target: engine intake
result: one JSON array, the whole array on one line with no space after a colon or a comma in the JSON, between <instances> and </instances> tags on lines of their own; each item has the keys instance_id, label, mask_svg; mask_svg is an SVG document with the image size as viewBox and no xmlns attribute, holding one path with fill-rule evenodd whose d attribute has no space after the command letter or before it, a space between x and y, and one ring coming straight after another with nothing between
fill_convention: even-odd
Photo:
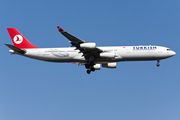
<instances>
[{"instance_id":1,"label":"engine intake","mask_svg":"<svg viewBox=\"0 0 180 120\"><path fill-rule=\"evenodd\" d=\"M100 64L96 64L92 67L96 69L94 70L100 70L101 65Z\"/></svg>"}]
</instances>

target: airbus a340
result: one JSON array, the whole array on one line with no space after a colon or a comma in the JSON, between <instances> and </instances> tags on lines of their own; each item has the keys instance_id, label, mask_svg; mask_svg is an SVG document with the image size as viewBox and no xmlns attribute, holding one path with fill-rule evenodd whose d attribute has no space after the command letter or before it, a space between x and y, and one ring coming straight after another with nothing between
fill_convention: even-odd
<instances>
[{"instance_id":1,"label":"airbus a340","mask_svg":"<svg viewBox=\"0 0 180 120\"><path fill-rule=\"evenodd\" d=\"M40 60L52 62L60 62L58 63L67 62L71 62L76 63L79 65L85 65L86 70L87 68L87 73L90 75L91 71L100 70L102 63L102 67L109 68L116 68L117 66L117 62L126 61L146 61L157 60L157 64L156 64L159 68L159 62L161 59L165 59L174 56L176 53L169 48L160 46L153 45L137 46L119 46L97 47L96 44L97 43L87 42L76 37L63 30L63 29L58 26L57 29L58 27L59 32L67 38L72 45L71 49L70 47L64 48L41 48L37 47L32 44L18 31L14 28L7 28L8 31L14 45L6 44L4 45L8 46L11 50L8 51L13 54L16 54L35 59Z\"/></svg>"}]
</instances>

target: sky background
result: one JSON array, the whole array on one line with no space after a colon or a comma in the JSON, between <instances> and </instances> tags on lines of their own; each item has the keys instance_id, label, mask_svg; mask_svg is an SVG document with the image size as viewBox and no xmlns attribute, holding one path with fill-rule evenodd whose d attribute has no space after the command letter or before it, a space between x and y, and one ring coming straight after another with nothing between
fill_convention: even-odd
<instances>
[{"instance_id":1,"label":"sky background","mask_svg":"<svg viewBox=\"0 0 180 120\"><path fill-rule=\"evenodd\" d=\"M180 47L180 1L178 0L93 0L89 1L83 0L32 0L28 1L22 0L0 0L0 49L1 53L0 64L0 120L179 120L180 118L180 59L179 55ZM10 27L14 27L24 35L30 42L36 46L44 48L51 47L69 47L70 45L67 39L57 31L57 26L59 25L68 32L83 40L91 42L96 42L97 46L153 45L165 46L170 48L178 54L170 58L160 61L160 67L156 68L156 61L128 62L119 62L116 69L111 69L103 68L88 75L84 66L77 66L76 64L64 63L53 63L40 61L16 55L12 55L8 52L9 48L4 45L4 43L12 44L12 42L6 28Z\"/></svg>"}]
</instances>

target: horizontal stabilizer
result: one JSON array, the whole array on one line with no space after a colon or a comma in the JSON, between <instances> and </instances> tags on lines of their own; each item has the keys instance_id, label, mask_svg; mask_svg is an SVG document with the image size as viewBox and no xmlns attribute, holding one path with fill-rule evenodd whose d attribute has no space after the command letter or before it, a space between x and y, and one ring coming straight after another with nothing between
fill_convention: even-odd
<instances>
[{"instance_id":1,"label":"horizontal stabilizer","mask_svg":"<svg viewBox=\"0 0 180 120\"><path fill-rule=\"evenodd\" d=\"M18 48L14 46L9 44L5 44L5 45L16 52L23 54L27 53L26 52L26 51Z\"/></svg>"}]
</instances>

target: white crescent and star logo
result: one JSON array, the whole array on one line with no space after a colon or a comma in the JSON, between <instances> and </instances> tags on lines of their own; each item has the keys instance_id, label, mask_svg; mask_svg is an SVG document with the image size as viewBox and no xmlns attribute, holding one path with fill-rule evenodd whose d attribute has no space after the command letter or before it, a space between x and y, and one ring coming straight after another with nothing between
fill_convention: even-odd
<instances>
[{"instance_id":1,"label":"white crescent and star logo","mask_svg":"<svg viewBox=\"0 0 180 120\"><path fill-rule=\"evenodd\" d=\"M22 43L23 39L24 38L20 35L16 35L16 37L15 35L13 39L16 44L18 44Z\"/></svg>"}]
</instances>

